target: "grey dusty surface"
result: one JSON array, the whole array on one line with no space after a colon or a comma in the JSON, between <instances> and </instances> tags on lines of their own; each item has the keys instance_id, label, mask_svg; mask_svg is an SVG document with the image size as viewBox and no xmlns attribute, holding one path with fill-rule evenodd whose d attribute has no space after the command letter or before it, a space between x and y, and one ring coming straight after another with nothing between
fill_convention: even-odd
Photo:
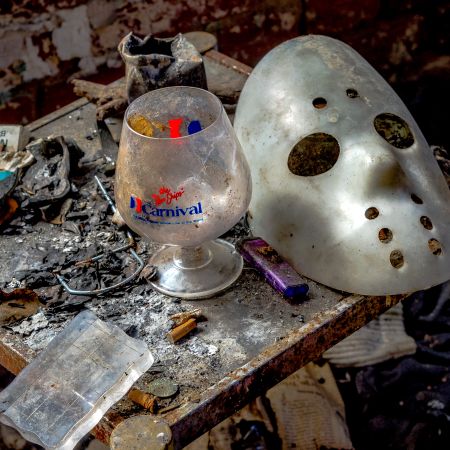
<instances>
[{"instance_id":1,"label":"grey dusty surface","mask_svg":"<svg viewBox=\"0 0 450 450\"><path fill-rule=\"evenodd\" d=\"M114 295L95 298L68 298L64 301L57 300L62 292L54 277L49 276L49 286L35 289L48 298L48 306L31 317L13 325L4 333L3 340L13 342L18 339L35 353L43 350L46 346L83 307L90 309L101 319L114 323L133 336L145 341L154 355L160 370L180 385L180 393L176 401L186 400L186 396L202 390L221 379L224 374L246 363L264 348L285 336L290 330L298 328L317 311L317 299L321 308L332 307L341 295L330 296L329 291L309 281L311 288L309 298L301 304L292 305L282 298L252 269L246 267L240 279L230 290L215 298L198 301L183 301L165 296L154 291L146 284L132 285L124 292L118 291ZM104 249L110 247L114 232L113 226L104 225L83 237L62 229L56 225L41 223L32 232L18 236L3 236L0 252L0 286L10 288L27 285L26 277L21 279L24 273L39 273L53 254L80 260L83 250L97 246ZM197 330L173 346L165 337L172 326L171 315L198 307L202 309L207 320L199 323ZM156 245L139 241L139 254L146 259L154 250ZM148 374L138 384L145 388L145 383L160 375L159 371L156 375ZM234 229L241 232L244 228L239 225ZM89 204L86 208L89 215Z\"/></svg>"}]
</instances>

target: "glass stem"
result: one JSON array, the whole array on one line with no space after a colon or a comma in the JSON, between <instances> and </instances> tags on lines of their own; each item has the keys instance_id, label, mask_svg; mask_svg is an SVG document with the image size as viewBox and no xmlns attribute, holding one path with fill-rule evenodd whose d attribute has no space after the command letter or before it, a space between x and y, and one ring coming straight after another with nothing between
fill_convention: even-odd
<instances>
[{"instance_id":1,"label":"glass stem","mask_svg":"<svg viewBox=\"0 0 450 450\"><path fill-rule=\"evenodd\" d=\"M209 247L208 243L199 246L193 247L187 247L177 246L174 256L174 262L177 267L184 269L197 269L206 266L212 259L212 253Z\"/></svg>"}]
</instances>

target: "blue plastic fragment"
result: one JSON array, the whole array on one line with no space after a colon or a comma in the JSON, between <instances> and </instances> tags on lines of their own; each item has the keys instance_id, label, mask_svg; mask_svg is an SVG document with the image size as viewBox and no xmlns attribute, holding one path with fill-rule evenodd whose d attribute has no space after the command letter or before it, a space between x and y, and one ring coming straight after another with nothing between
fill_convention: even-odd
<instances>
[{"instance_id":1,"label":"blue plastic fragment","mask_svg":"<svg viewBox=\"0 0 450 450\"><path fill-rule=\"evenodd\" d=\"M194 120L190 122L188 126L188 131L189 135L195 134L196 133L202 130L202 128L200 123L198 120Z\"/></svg>"},{"instance_id":2,"label":"blue plastic fragment","mask_svg":"<svg viewBox=\"0 0 450 450\"><path fill-rule=\"evenodd\" d=\"M2 181L6 179L12 175L13 175L13 172L7 171L1 171L0 169L0 181Z\"/></svg>"}]
</instances>

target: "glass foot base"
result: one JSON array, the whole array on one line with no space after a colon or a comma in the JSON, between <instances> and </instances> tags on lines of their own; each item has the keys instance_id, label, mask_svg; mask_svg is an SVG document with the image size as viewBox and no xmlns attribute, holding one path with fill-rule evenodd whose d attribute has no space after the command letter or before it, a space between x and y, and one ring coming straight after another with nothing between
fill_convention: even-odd
<instances>
[{"instance_id":1,"label":"glass foot base","mask_svg":"<svg viewBox=\"0 0 450 450\"><path fill-rule=\"evenodd\" d=\"M241 273L243 266L243 259L233 245L223 240L219 239L205 243L200 247L193 248L174 246L166 246L152 256L148 263L157 267L157 278L150 283L154 289L169 296L191 299L207 298L225 289L235 282Z\"/></svg>"}]
</instances>

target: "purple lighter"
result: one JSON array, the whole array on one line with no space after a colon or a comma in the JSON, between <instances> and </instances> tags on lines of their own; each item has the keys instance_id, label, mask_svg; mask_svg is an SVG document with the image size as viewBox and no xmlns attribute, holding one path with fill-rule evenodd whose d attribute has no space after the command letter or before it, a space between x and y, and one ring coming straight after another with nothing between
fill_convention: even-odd
<instances>
[{"instance_id":1,"label":"purple lighter","mask_svg":"<svg viewBox=\"0 0 450 450\"><path fill-rule=\"evenodd\" d=\"M261 272L270 285L287 298L292 299L303 297L308 293L309 287L302 279L298 273L284 260L281 257L274 248L261 238L250 238L243 240L237 244L238 249L247 263Z\"/></svg>"}]
</instances>

